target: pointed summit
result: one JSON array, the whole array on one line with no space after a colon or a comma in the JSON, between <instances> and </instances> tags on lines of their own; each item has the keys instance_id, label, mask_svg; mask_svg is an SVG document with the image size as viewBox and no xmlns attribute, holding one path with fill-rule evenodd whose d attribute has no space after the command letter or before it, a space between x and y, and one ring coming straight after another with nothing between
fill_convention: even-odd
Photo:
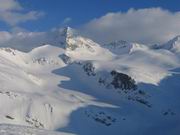
<instances>
[{"instance_id":1,"label":"pointed summit","mask_svg":"<svg viewBox=\"0 0 180 135\"><path fill-rule=\"evenodd\" d=\"M63 27L65 28L61 28L59 31L60 35L66 37L64 38L69 38L74 36L78 34L77 33L76 30L75 30L70 27Z\"/></svg>"},{"instance_id":2,"label":"pointed summit","mask_svg":"<svg viewBox=\"0 0 180 135\"><path fill-rule=\"evenodd\" d=\"M73 51L77 49L86 50L90 51L91 52L95 52L94 46L99 46L98 44L91 40L80 35L79 34L76 30L70 27L63 27L65 28L55 29L51 31L51 32L47 34L47 38L51 40L48 43L62 48L66 50Z\"/></svg>"},{"instance_id":3,"label":"pointed summit","mask_svg":"<svg viewBox=\"0 0 180 135\"><path fill-rule=\"evenodd\" d=\"M69 27L62 27L64 28L56 29L52 30L51 32L47 33L47 37L49 40L48 44L50 44L61 47L65 49L67 48L67 40L70 38L76 37L77 36L76 32L77 34L76 30L73 29Z\"/></svg>"}]
</instances>

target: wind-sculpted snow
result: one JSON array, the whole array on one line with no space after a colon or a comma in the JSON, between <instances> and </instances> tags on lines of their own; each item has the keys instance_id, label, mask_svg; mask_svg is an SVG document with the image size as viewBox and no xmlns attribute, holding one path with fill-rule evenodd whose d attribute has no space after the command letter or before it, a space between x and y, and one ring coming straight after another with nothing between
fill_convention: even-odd
<instances>
[{"instance_id":1,"label":"wind-sculpted snow","mask_svg":"<svg viewBox=\"0 0 180 135\"><path fill-rule=\"evenodd\" d=\"M179 100L180 96L180 62L178 53L167 48L159 48L149 47L135 43L130 43L123 41L115 42L102 47L102 46L91 40L83 37L74 32L70 27L49 33L47 40L43 40L43 45L33 49L29 52L22 52L15 49L7 48L0 48L0 55L0 123L4 123L11 124L29 126L33 128L19 126L5 125L0 125L0 133L5 135L14 134L21 135L22 133L27 134L58 134L42 130L43 129L55 130L61 132L83 135L112 135L130 135L134 134L143 135L161 134L168 135L178 135L180 127L180 105Z\"/></svg>"}]
</instances>

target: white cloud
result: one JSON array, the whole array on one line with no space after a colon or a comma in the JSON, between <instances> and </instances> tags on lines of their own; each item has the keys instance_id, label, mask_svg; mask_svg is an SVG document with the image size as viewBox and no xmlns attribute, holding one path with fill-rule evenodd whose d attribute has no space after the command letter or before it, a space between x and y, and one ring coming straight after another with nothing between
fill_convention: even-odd
<instances>
[{"instance_id":1,"label":"white cloud","mask_svg":"<svg viewBox=\"0 0 180 135\"><path fill-rule=\"evenodd\" d=\"M20 23L27 22L25 21L31 20L35 20L44 15L44 13L35 11L30 11L25 13L23 12L23 8L17 0L0 0L0 21L2 21L12 26L15 26L19 24Z\"/></svg>"},{"instance_id":2,"label":"white cloud","mask_svg":"<svg viewBox=\"0 0 180 135\"><path fill-rule=\"evenodd\" d=\"M0 31L0 47L10 47L18 50L27 52L33 50L31 49L35 48L39 46L42 46L44 44L50 44L55 46L59 46L59 36L61 29L53 29L49 31L45 32L30 32L18 27L14 27L13 31L11 32L4 31Z\"/></svg>"},{"instance_id":3,"label":"white cloud","mask_svg":"<svg viewBox=\"0 0 180 135\"><path fill-rule=\"evenodd\" d=\"M2 14L0 14L0 16L1 20L2 20L12 26L14 26L20 23L27 22L25 21L31 20L35 20L42 16L43 14L44 13L33 11L29 11L31 12L25 13L21 14L23 13L13 12L6 12Z\"/></svg>"},{"instance_id":4,"label":"white cloud","mask_svg":"<svg viewBox=\"0 0 180 135\"><path fill-rule=\"evenodd\" d=\"M69 17L68 17L64 19L62 23L63 24L67 24L73 20Z\"/></svg>"},{"instance_id":5,"label":"white cloud","mask_svg":"<svg viewBox=\"0 0 180 135\"><path fill-rule=\"evenodd\" d=\"M94 19L92 20L81 28L82 33L83 33L88 36L101 43L109 42L115 40L125 40L138 42L145 43L159 43L164 42L175 36L180 34L180 12L175 12L175 13L159 8L150 8L146 9L142 9L134 10L136 9L131 9L126 12L109 13L99 18Z\"/></svg>"},{"instance_id":6,"label":"white cloud","mask_svg":"<svg viewBox=\"0 0 180 135\"><path fill-rule=\"evenodd\" d=\"M11 34L9 32L5 31L0 31L0 44L7 41L11 39Z\"/></svg>"},{"instance_id":7,"label":"white cloud","mask_svg":"<svg viewBox=\"0 0 180 135\"><path fill-rule=\"evenodd\" d=\"M17 1L13 0L0 0L0 11L4 11L13 10L20 10L23 8L21 6Z\"/></svg>"},{"instance_id":8,"label":"white cloud","mask_svg":"<svg viewBox=\"0 0 180 135\"><path fill-rule=\"evenodd\" d=\"M29 51L34 48L41 45L45 42L45 43L48 42L48 38L45 32L25 32L27 31L22 32L18 32L12 33L4 31L2 32L0 32L0 47L9 47L17 49L23 51Z\"/></svg>"}]
</instances>

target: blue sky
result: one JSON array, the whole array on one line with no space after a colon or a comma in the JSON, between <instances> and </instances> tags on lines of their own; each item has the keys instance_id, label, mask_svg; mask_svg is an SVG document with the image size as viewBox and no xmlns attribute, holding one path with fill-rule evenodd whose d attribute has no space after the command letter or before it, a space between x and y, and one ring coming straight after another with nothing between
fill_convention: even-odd
<instances>
[{"instance_id":1,"label":"blue sky","mask_svg":"<svg viewBox=\"0 0 180 135\"><path fill-rule=\"evenodd\" d=\"M58 27L64 25L69 25L73 27L76 27L84 24L94 18L98 18L110 12L120 12L118 11L125 12L131 8L140 9L144 8L157 7L162 7L163 9L167 9L173 12L178 11L180 10L179 0L18 0L18 1L24 9L24 11L23 12L32 10L45 12L44 13L45 15L35 21L28 21L24 23L19 24L19 26L32 31L42 31L47 30L54 27ZM1 30L5 29L9 29L9 25L1 21L0 22L0 28ZM63 24L63 20L67 18L71 18L68 20L70 20L67 24Z\"/></svg>"}]
</instances>

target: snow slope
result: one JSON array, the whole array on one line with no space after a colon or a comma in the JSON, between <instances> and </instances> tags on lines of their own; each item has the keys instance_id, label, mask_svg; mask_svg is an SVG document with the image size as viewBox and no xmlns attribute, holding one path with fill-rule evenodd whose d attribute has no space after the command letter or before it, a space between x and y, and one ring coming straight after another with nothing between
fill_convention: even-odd
<instances>
[{"instance_id":1,"label":"snow slope","mask_svg":"<svg viewBox=\"0 0 180 135\"><path fill-rule=\"evenodd\" d=\"M2 123L28 126L42 129L55 130L61 132L83 135L115 134L130 135L134 134L143 135L159 134L170 135L177 135L180 131L180 105L179 100L180 90L180 64L179 55L175 52L168 49L153 49L146 46L135 43L130 43L123 41L116 42L102 46L91 40L83 37L76 33L73 29L68 27L63 29L57 30L49 34L47 41L43 40L43 45L35 48L28 52L23 52L9 48L0 48L0 55L0 123ZM10 135L12 130L17 129L17 134L27 129L29 132L29 128L7 125L0 125L0 132L8 132L3 129L9 129Z\"/></svg>"},{"instance_id":2,"label":"snow slope","mask_svg":"<svg viewBox=\"0 0 180 135\"><path fill-rule=\"evenodd\" d=\"M33 127L18 126L16 125L2 124L0 126L0 134L3 135L73 135L69 133L69 134L66 133L54 132L46 130L31 128Z\"/></svg>"}]
</instances>

